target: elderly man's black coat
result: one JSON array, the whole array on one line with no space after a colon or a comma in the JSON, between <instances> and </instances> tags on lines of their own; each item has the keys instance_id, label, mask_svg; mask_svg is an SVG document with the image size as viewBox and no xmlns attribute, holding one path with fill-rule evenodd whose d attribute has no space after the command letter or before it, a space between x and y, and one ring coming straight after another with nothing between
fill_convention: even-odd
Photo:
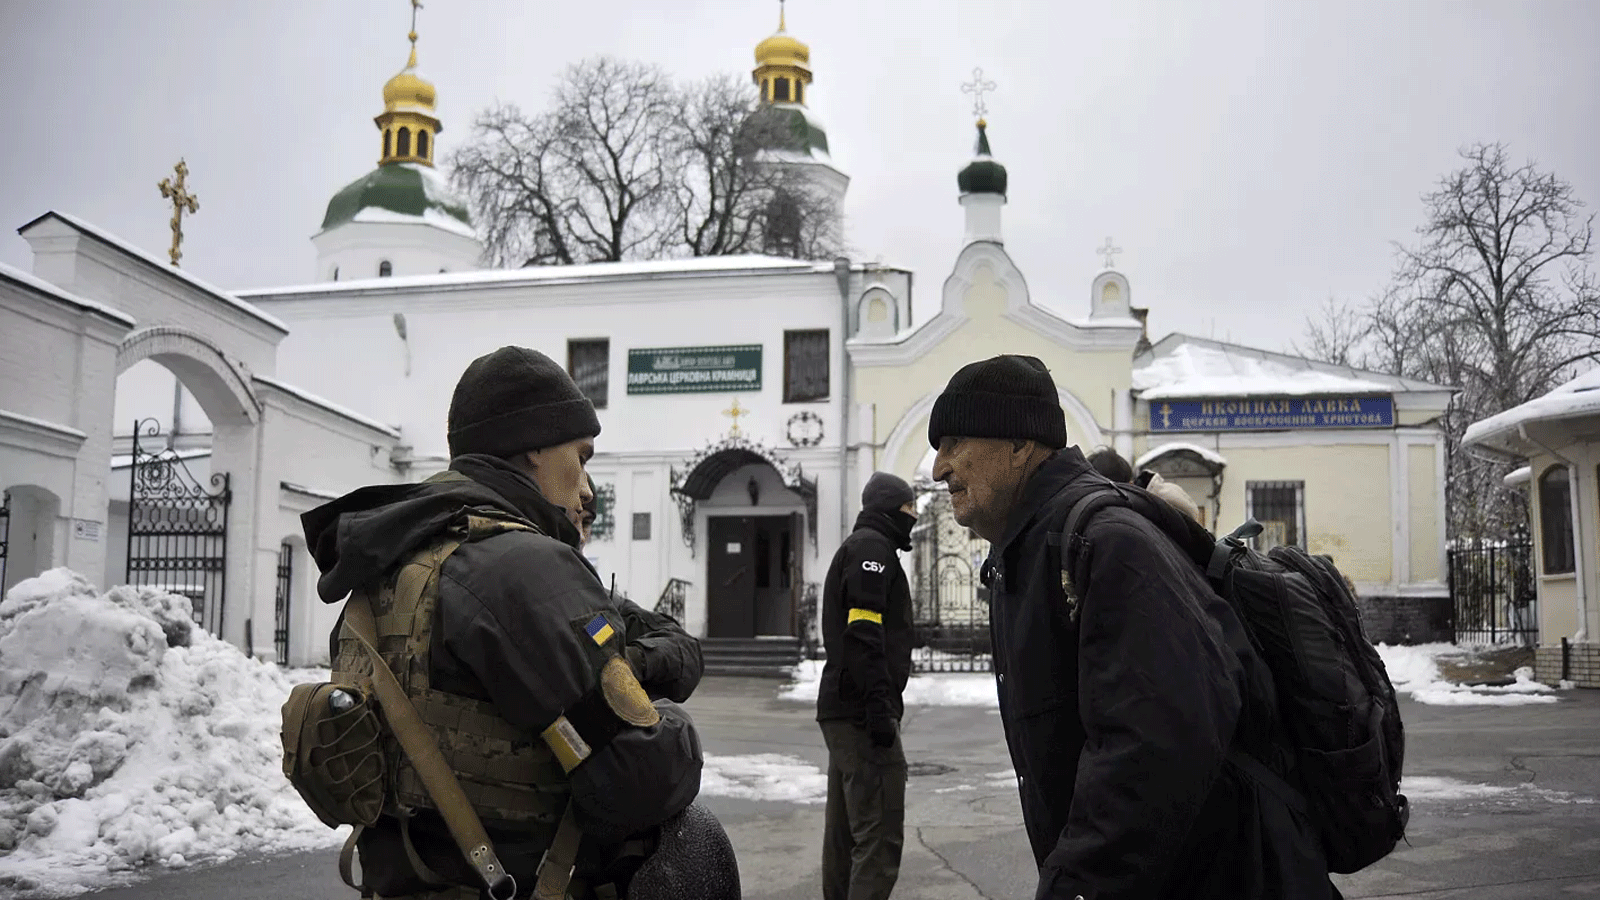
<instances>
[{"instance_id":1,"label":"elderly man's black coat","mask_svg":"<svg viewBox=\"0 0 1600 900\"><path fill-rule=\"evenodd\" d=\"M1063 575L1061 537L1072 504L1105 483L1075 447L1057 453L1033 476L1003 538L995 544L983 575L992 592L990 605L996 676L1005 731L1017 774L1025 822L1040 873L1038 897L1095 900L1295 898L1313 900L1334 896L1318 842L1308 824L1225 761L1232 747L1271 761L1276 726L1271 674L1251 650L1240 621L1194 565L1153 523L1127 508L1107 508L1095 516L1071 554L1072 570Z\"/></svg>"}]
</instances>

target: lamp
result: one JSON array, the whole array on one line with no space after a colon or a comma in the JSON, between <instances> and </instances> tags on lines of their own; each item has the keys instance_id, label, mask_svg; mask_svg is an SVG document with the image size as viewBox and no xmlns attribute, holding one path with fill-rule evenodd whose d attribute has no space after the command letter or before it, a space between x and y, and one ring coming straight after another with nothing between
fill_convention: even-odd
<instances>
[{"instance_id":1,"label":"lamp","mask_svg":"<svg viewBox=\"0 0 1600 900\"><path fill-rule=\"evenodd\" d=\"M747 483L747 491L751 501L752 506L759 505L760 490L760 486L756 477L752 474Z\"/></svg>"}]
</instances>

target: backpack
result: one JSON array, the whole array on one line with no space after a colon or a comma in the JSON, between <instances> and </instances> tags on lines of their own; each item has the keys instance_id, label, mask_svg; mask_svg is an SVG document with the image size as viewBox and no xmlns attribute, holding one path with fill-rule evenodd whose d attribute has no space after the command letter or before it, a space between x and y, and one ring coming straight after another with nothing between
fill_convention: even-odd
<instances>
[{"instance_id":1,"label":"backpack","mask_svg":"<svg viewBox=\"0 0 1600 900\"><path fill-rule=\"evenodd\" d=\"M1213 589L1233 607L1277 685L1277 713L1297 771L1299 788L1236 747L1229 757L1247 775L1309 818L1318 832L1330 871L1343 874L1357 871L1387 856L1404 836L1410 804L1399 789L1404 750L1404 734L1395 693L1382 660L1367 637L1352 590L1329 558L1311 555L1295 546L1276 546L1263 555L1245 544L1263 529L1253 518L1219 541L1196 522L1171 510L1161 499L1135 486L1108 483L1079 501L1070 509L1064 534L1081 547L1083 530L1096 512L1109 506L1129 507L1154 523L1202 569Z\"/></svg>"}]
</instances>

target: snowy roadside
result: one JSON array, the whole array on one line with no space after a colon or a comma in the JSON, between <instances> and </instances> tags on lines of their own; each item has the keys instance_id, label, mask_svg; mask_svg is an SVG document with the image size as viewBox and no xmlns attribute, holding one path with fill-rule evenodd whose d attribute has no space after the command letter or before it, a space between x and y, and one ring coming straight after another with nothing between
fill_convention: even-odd
<instances>
[{"instance_id":1,"label":"snowy roadside","mask_svg":"<svg viewBox=\"0 0 1600 900\"><path fill-rule=\"evenodd\" d=\"M68 896L144 877L143 869L222 861L244 852L276 852L338 846L348 829L330 829L317 820L281 773L280 708L299 675L249 658L233 646L192 626L188 600L151 589L120 587L101 593L77 574L60 568L16 585L0 606L0 855L0 896L37 897Z\"/></svg>"},{"instance_id":2,"label":"snowy roadside","mask_svg":"<svg viewBox=\"0 0 1600 900\"><path fill-rule=\"evenodd\" d=\"M1504 706L1556 703L1558 699L1553 688L1533 680L1533 669L1524 666L1514 672L1515 683L1502 686L1469 686L1450 682L1441 676L1438 662L1441 658L1466 656L1474 652L1451 644L1438 643L1414 646L1392 646L1380 644L1376 647L1397 692L1419 703L1454 706L1477 705ZM907 706L998 707L994 677L988 673L914 674L908 681L903 700ZM780 690L779 699L814 703L817 697L823 661L803 660L792 669L791 681Z\"/></svg>"}]
</instances>

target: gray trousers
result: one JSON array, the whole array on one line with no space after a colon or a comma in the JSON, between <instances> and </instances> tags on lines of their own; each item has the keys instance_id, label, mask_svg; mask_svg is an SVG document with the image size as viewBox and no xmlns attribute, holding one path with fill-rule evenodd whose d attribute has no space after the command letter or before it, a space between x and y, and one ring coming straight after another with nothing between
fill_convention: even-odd
<instances>
[{"instance_id":1,"label":"gray trousers","mask_svg":"<svg viewBox=\"0 0 1600 900\"><path fill-rule=\"evenodd\" d=\"M822 879L824 900L887 900L897 880L902 855L907 765L898 730L894 743L886 748L874 747L866 729L847 721L826 721L819 723L829 752L828 790L823 841Z\"/></svg>"}]
</instances>

